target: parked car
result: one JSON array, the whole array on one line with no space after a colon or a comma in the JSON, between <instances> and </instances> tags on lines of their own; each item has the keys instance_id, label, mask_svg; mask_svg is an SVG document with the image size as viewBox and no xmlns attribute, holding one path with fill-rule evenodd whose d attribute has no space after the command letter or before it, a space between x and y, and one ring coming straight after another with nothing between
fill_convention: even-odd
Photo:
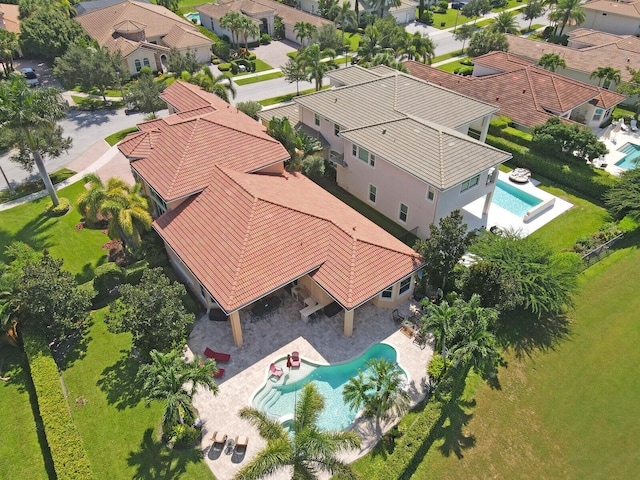
<instances>
[{"instance_id":1,"label":"parked car","mask_svg":"<svg viewBox=\"0 0 640 480\"><path fill-rule=\"evenodd\" d=\"M452 9L461 10L466 4L467 3L457 1L451 3L451 7Z\"/></svg>"},{"instance_id":2,"label":"parked car","mask_svg":"<svg viewBox=\"0 0 640 480\"><path fill-rule=\"evenodd\" d=\"M35 86L39 84L39 80L37 75L35 71L31 68L22 68L21 72L28 86Z\"/></svg>"}]
</instances>

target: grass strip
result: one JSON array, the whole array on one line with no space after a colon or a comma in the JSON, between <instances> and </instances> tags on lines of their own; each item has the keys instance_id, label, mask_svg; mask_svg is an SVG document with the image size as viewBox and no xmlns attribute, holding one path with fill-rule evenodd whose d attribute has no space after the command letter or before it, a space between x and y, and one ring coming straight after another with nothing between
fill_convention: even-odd
<instances>
[{"instance_id":1,"label":"grass strip","mask_svg":"<svg viewBox=\"0 0 640 480\"><path fill-rule=\"evenodd\" d=\"M15 187L12 192L9 190L4 190L0 191L0 203L3 203L21 198L44 189L44 184L40 178L34 180L25 182ZM50 175L51 180L54 185L60 183L75 174L76 172L67 168L63 168L51 174Z\"/></svg>"},{"instance_id":2,"label":"grass strip","mask_svg":"<svg viewBox=\"0 0 640 480\"><path fill-rule=\"evenodd\" d=\"M233 80L236 85L241 86L260 82L274 79L284 77L284 74L281 72L271 72L271 73L260 75L251 74L251 77L245 77L239 78L237 77Z\"/></svg>"},{"instance_id":3,"label":"grass strip","mask_svg":"<svg viewBox=\"0 0 640 480\"><path fill-rule=\"evenodd\" d=\"M104 140L111 146L113 146L120 142L125 137L130 133L138 131L138 127L129 127L131 128L124 129L108 136Z\"/></svg>"}]
</instances>

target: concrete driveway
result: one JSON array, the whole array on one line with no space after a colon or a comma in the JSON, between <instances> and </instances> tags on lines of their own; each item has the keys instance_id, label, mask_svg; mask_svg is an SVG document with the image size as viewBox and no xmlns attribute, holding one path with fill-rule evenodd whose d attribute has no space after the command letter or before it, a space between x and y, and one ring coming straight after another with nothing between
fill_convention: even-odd
<instances>
[{"instance_id":1,"label":"concrete driveway","mask_svg":"<svg viewBox=\"0 0 640 480\"><path fill-rule=\"evenodd\" d=\"M278 41L273 41L268 45L262 45L250 49L250 51L256 54L258 58L275 68L279 68L287 63L288 60L287 53L297 50L297 44L288 40L282 40Z\"/></svg>"},{"instance_id":2,"label":"concrete driveway","mask_svg":"<svg viewBox=\"0 0 640 480\"><path fill-rule=\"evenodd\" d=\"M39 78L41 86L62 88L60 84L53 76L52 67L47 63L41 60L35 59L19 59L14 61L14 65L17 71L23 68L33 68Z\"/></svg>"}]
</instances>

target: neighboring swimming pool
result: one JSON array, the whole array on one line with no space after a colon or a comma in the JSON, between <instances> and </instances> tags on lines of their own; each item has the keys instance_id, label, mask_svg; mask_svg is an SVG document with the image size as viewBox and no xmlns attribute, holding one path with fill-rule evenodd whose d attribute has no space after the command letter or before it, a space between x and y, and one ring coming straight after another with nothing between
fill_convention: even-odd
<instances>
[{"instance_id":1,"label":"neighboring swimming pool","mask_svg":"<svg viewBox=\"0 0 640 480\"><path fill-rule=\"evenodd\" d=\"M496 187L492 199L492 203L522 218L529 209L543 202L543 200L501 180L497 180Z\"/></svg>"},{"instance_id":2,"label":"neighboring swimming pool","mask_svg":"<svg viewBox=\"0 0 640 480\"><path fill-rule=\"evenodd\" d=\"M194 19L196 24L200 25L200 16L199 12L192 12L184 15L189 21L194 22Z\"/></svg>"},{"instance_id":3,"label":"neighboring swimming pool","mask_svg":"<svg viewBox=\"0 0 640 480\"><path fill-rule=\"evenodd\" d=\"M363 355L349 362L325 366L319 366L311 371L306 377L288 384L274 383L270 381L256 394L252 402L254 407L264 411L273 418L279 418L293 415L298 392L308 383L313 381L325 400L325 407L319 417L318 424L320 428L326 431L336 431L346 429L353 421L357 412L351 411L344 403L342 398L344 386L352 376L356 376L359 370L365 370L365 363L372 358L382 358L396 363L397 355L396 349L387 344L378 343L369 348Z\"/></svg>"},{"instance_id":4,"label":"neighboring swimming pool","mask_svg":"<svg viewBox=\"0 0 640 480\"><path fill-rule=\"evenodd\" d=\"M627 154L627 155L617 162L615 165L625 170L634 169L638 167L638 162L640 158L640 146L632 143L626 143L617 150L621 152Z\"/></svg>"}]
</instances>

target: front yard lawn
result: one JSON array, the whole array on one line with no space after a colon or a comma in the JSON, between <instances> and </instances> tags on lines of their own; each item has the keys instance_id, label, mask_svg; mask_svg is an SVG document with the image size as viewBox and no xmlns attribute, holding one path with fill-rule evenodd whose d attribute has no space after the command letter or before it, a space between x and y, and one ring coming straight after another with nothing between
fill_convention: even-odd
<instances>
[{"instance_id":1,"label":"front yard lawn","mask_svg":"<svg viewBox=\"0 0 640 480\"><path fill-rule=\"evenodd\" d=\"M284 74L280 72L273 72L261 75L249 74L251 76L241 77L240 78L236 77L233 79L234 83L239 86L260 82L277 78L280 78L284 76Z\"/></svg>"},{"instance_id":2,"label":"front yard lawn","mask_svg":"<svg viewBox=\"0 0 640 480\"><path fill-rule=\"evenodd\" d=\"M13 188L15 193L13 193L7 189L0 191L0 203L4 203L40 191L44 189L44 185L39 176L36 180L25 182ZM77 172L66 168L64 168L50 174L51 180L54 185L59 183L74 175Z\"/></svg>"}]
</instances>

